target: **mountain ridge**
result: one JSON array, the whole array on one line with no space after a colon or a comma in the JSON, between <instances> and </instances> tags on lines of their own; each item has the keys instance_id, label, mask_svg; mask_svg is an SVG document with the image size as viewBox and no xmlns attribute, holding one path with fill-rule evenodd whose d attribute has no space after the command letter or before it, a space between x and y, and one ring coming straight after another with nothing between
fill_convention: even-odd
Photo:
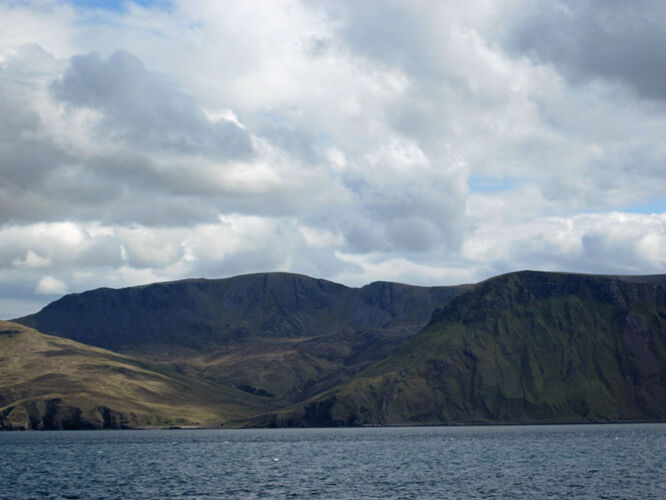
<instances>
[{"instance_id":1,"label":"mountain ridge","mask_svg":"<svg viewBox=\"0 0 666 500\"><path fill-rule=\"evenodd\" d=\"M140 357L216 383L245 387L252 391L295 401L336 384L373 361L385 355L424 325L435 308L469 287L421 287L385 282L377 282L358 288L352 288L329 281L290 273L256 273L217 280L184 280L116 289L105 288L65 296L32 315L14 320L43 332Z\"/></svg>"},{"instance_id":2,"label":"mountain ridge","mask_svg":"<svg viewBox=\"0 0 666 500\"><path fill-rule=\"evenodd\" d=\"M342 385L312 399L300 407L270 416L263 424L290 425L347 425L351 422L368 425L419 423L514 423L658 420L666 420L666 287L652 283L637 283L612 277L531 272L527 271L504 275L486 280L434 312L431 322L418 334L407 341L388 357L370 366Z\"/></svg>"},{"instance_id":3,"label":"mountain ridge","mask_svg":"<svg viewBox=\"0 0 666 500\"><path fill-rule=\"evenodd\" d=\"M547 272L526 270L496 276L475 284L455 287L420 287L380 281L356 288L292 273L258 273L217 280L191 279L116 289L103 288L63 297L34 314L15 320L75 340L91 339L164 370L215 386L239 390L262 402L264 413L248 412L235 421L255 426L369 425L403 425L459 423L536 423L638 420L666 420L666 275L626 276Z\"/></svg>"}]
</instances>

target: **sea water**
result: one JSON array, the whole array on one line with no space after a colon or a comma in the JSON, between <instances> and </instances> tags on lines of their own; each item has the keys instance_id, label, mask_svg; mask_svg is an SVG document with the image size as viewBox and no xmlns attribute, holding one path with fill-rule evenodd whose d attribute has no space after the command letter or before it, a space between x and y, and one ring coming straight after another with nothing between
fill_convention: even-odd
<instances>
[{"instance_id":1,"label":"sea water","mask_svg":"<svg viewBox=\"0 0 666 500\"><path fill-rule=\"evenodd\" d=\"M0 432L0 498L292 498L498 498L507 497L536 498L666 498L666 424L627 424L615 425L290 429Z\"/></svg>"}]
</instances>

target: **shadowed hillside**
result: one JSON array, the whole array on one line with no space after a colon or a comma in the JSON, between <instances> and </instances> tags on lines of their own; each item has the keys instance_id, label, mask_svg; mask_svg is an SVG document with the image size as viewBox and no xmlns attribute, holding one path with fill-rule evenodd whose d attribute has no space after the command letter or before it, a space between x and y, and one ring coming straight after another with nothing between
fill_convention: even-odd
<instances>
[{"instance_id":1,"label":"shadowed hillside","mask_svg":"<svg viewBox=\"0 0 666 500\"><path fill-rule=\"evenodd\" d=\"M520 272L494 278L479 284L434 313L432 320L422 332L408 341L392 355L366 369L348 382L290 410L262 419L261 425L326 425L483 422L579 422L666 419L666 289L658 284L663 278L625 280L611 277L532 272Z\"/></svg>"},{"instance_id":2,"label":"shadowed hillside","mask_svg":"<svg viewBox=\"0 0 666 500\"><path fill-rule=\"evenodd\" d=\"M666 419L666 276L601 276L523 271L500 276L472 286L427 288L380 282L356 289L303 276L281 273L248 275L222 280L189 280L116 290L104 289L69 295L18 321L53 334L119 350L130 357L25 330L20 334L43 345L27 356L20 351L33 342L11 343L12 333L2 341L13 350L2 358L22 361L2 364L2 418L5 426L62 427L85 414L85 426L109 425L100 408L114 409L113 426L171 422L227 423L262 426L586 422ZM76 356L67 348L67 357L49 353L57 342L76 344Z\"/></svg>"},{"instance_id":3,"label":"shadowed hillside","mask_svg":"<svg viewBox=\"0 0 666 500\"><path fill-rule=\"evenodd\" d=\"M239 276L220 280L195 279L114 290L105 288L66 296L50 304L39 312L15 321L47 333L118 351L172 367L186 374L224 384L231 384L252 394L298 401L344 381L370 363L386 356L426 324L435 308L444 304L468 287L418 287L392 283L376 282L361 288L351 288L328 281L288 273L269 273Z\"/></svg>"}]
</instances>

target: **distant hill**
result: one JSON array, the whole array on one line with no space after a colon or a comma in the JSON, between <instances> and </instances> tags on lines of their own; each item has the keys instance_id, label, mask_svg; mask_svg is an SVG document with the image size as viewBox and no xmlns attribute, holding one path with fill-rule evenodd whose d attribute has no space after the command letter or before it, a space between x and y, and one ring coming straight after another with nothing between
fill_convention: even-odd
<instances>
[{"instance_id":1,"label":"distant hill","mask_svg":"<svg viewBox=\"0 0 666 500\"><path fill-rule=\"evenodd\" d=\"M430 288L380 282L357 288L288 273L254 274L219 280L194 279L114 290L102 289L62 297L37 313L14 321L98 348L4 324L7 335L0 334L0 423L6 427L82 427L192 424L271 426L588 422L666 420L666 276L604 276L524 271L499 276L474 285Z\"/></svg>"},{"instance_id":2,"label":"distant hill","mask_svg":"<svg viewBox=\"0 0 666 500\"><path fill-rule=\"evenodd\" d=\"M234 389L216 386L167 372L144 362L98 348L87 346L70 340L42 334L37 331L15 323L0 321L0 429L82 429L180 425L218 426L236 418L264 412L268 409L263 399Z\"/></svg>"},{"instance_id":3,"label":"distant hill","mask_svg":"<svg viewBox=\"0 0 666 500\"><path fill-rule=\"evenodd\" d=\"M432 311L467 289L468 285L449 287L419 287L378 281L361 288L351 288L325 280L290 273L263 273L216 280L194 279L127 288L117 290L106 288L66 296L50 304L35 314L14 320L43 332L110 349L172 367L185 374L224 384L232 384L250 393L296 402L342 382L372 362L387 356L399 345L420 330L431 317Z\"/></svg>"},{"instance_id":4,"label":"distant hill","mask_svg":"<svg viewBox=\"0 0 666 500\"><path fill-rule=\"evenodd\" d=\"M607 277L558 273L520 272L501 276L482 282L436 311L428 325L391 355L367 368L347 382L308 401L264 418L256 423L263 425L344 425L379 424L587 422L646 420L666 420L666 290L663 277Z\"/></svg>"}]
</instances>

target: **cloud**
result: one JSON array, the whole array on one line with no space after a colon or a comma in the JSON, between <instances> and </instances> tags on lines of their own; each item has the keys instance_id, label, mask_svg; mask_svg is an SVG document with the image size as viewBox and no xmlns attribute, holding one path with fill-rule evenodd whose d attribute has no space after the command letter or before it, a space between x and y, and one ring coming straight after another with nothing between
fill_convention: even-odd
<instances>
[{"instance_id":1,"label":"cloud","mask_svg":"<svg viewBox=\"0 0 666 500\"><path fill-rule=\"evenodd\" d=\"M67 292L67 285L62 281L51 276L45 276L41 279L40 279L35 288L35 292L38 294L47 295L61 295Z\"/></svg>"},{"instance_id":2,"label":"cloud","mask_svg":"<svg viewBox=\"0 0 666 500\"><path fill-rule=\"evenodd\" d=\"M279 1L261 3L186 1L124 4L121 9L102 9L64 2L16 2L0 5L0 15L9 27L0 34L0 281L0 313L9 317L30 312L50 298L35 289L80 291L100 286L122 286L194 276L215 277L258 271L289 270L358 285L386 278L416 284L455 284L521 268L621 273L665 272L663 214L633 214L625 207L662 206L666 187L665 115L662 100L663 4L646 0L630 6L617 2L439 1L370 3Z\"/></svg>"},{"instance_id":3,"label":"cloud","mask_svg":"<svg viewBox=\"0 0 666 500\"><path fill-rule=\"evenodd\" d=\"M51 259L42 257L37 254L31 250L28 250L24 258L20 259L18 258L12 261L12 265L18 268L35 269L46 267L49 267L51 264Z\"/></svg>"},{"instance_id":4,"label":"cloud","mask_svg":"<svg viewBox=\"0 0 666 500\"><path fill-rule=\"evenodd\" d=\"M509 15L507 21L503 26L501 40L512 51L555 65L576 82L599 78L617 82L627 86L643 97L662 100L666 98L666 75L662 69L666 64L666 54L658 48L666 45L666 5L659 0L643 0L632 2L594 0L590 1L558 0L545 4L524 2Z\"/></svg>"},{"instance_id":5,"label":"cloud","mask_svg":"<svg viewBox=\"0 0 666 500\"><path fill-rule=\"evenodd\" d=\"M613 212L607 213L582 214L569 217L538 217L521 223L503 224L495 222L481 225L473 231L467 239L462 254L468 259L479 264L493 262L493 273L504 272L519 268L554 270L565 270L588 273L613 274L640 274L663 273L666 260L658 248L666 242L666 214L629 214Z\"/></svg>"},{"instance_id":6,"label":"cloud","mask_svg":"<svg viewBox=\"0 0 666 500\"><path fill-rule=\"evenodd\" d=\"M70 66L61 80L54 81L50 88L57 99L72 106L91 110L101 113L97 125L99 135L128 143L135 147L211 155L219 159L246 158L252 154L251 140L247 133L233 121L222 118L211 121L197 106L193 99L179 91L164 78L148 70L139 58L125 51L116 51L105 61L96 53L72 57Z\"/></svg>"},{"instance_id":7,"label":"cloud","mask_svg":"<svg viewBox=\"0 0 666 500\"><path fill-rule=\"evenodd\" d=\"M0 70L5 77L0 85L0 109L7 118L1 125L5 130L0 140L0 172L5 180L0 186L1 221L12 223L69 219L126 223L177 224L216 220L220 212L281 213L299 211L306 207L345 196L344 187L338 185L322 167L306 166L264 140L252 138L229 109L218 115L202 112L193 99L145 68L137 57L118 51L105 60L94 54L72 58L62 78L57 77L59 64L40 47L24 46L10 52ZM330 186L325 195L312 192L311 185Z\"/></svg>"},{"instance_id":8,"label":"cloud","mask_svg":"<svg viewBox=\"0 0 666 500\"><path fill-rule=\"evenodd\" d=\"M302 235L307 245L314 248L330 248L336 246L342 246L344 243L344 238L340 233L314 227L301 226L298 229Z\"/></svg>"}]
</instances>

